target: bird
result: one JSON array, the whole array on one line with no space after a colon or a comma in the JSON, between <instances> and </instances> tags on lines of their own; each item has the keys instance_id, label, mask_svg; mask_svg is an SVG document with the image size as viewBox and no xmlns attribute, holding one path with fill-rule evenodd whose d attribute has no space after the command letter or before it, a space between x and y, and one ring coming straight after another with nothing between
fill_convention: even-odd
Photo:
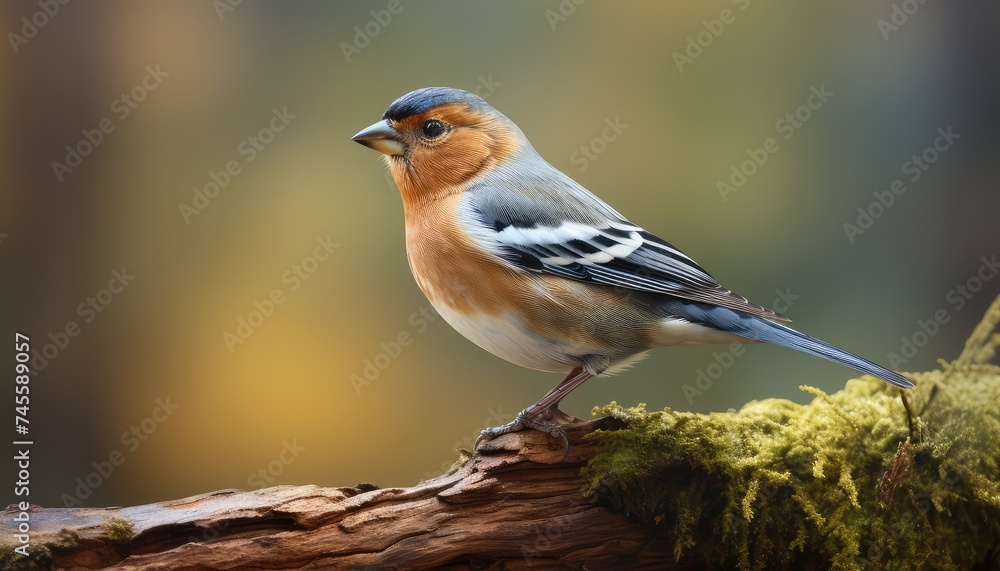
<instances>
[{"instance_id":1,"label":"bird","mask_svg":"<svg viewBox=\"0 0 1000 571\"><path fill-rule=\"evenodd\" d=\"M569 444L563 426L573 418L558 409L560 400L590 378L626 369L653 349L669 346L728 343L771 343L823 358L908 389L914 385L899 373L791 328L786 317L746 299L723 286L687 254L628 219L563 172L546 162L515 123L474 93L449 87L427 87L406 93L389 105L381 119L353 136L352 140L383 154L403 201L407 258L415 281L439 315L465 338L502 359L529 369L566 374L561 382L507 424L483 430L476 444L516 430L534 429L562 439L567 451Z\"/></svg>"}]
</instances>

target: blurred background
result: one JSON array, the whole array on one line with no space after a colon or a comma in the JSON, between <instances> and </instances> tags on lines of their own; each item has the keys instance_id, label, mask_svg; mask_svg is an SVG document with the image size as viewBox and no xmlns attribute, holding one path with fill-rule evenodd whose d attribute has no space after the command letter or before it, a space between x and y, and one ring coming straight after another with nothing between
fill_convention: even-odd
<instances>
[{"instance_id":1,"label":"blurred background","mask_svg":"<svg viewBox=\"0 0 1000 571\"><path fill-rule=\"evenodd\" d=\"M959 354L964 340L1000 287L997 165L1000 157L1000 43L995 28L1000 7L910 0L833 3L733 1L646 3L506 2L216 2L4 2L0 8L3 142L0 247L5 336L24 331L32 343L30 501L47 506L135 504L228 488L247 489L279 484L407 486L442 472L485 426L503 423L554 385L560 376L517 368L473 346L432 313L407 269L400 198L378 154L349 141L397 97L420 86L445 85L476 91L518 124L543 156L633 220L688 252L727 287L787 315L804 331L903 371L923 371ZM659 350L627 375L591 381L567 398L562 408L582 418L608 401L716 412L772 396L807 402L800 383L836 392L854 371L780 348L754 345L737 354L718 346ZM13 503L14 466L0 462L9 482L0 492ZM771 138L765 164L745 163ZM12 425L11 396L3 396L5 424Z\"/></svg>"}]
</instances>

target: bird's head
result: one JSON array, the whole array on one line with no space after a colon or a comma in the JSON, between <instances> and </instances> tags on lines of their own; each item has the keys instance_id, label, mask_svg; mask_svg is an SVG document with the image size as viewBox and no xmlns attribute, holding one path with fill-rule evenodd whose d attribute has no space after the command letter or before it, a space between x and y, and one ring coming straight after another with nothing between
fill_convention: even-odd
<instances>
[{"instance_id":1,"label":"bird's head","mask_svg":"<svg viewBox=\"0 0 1000 571\"><path fill-rule=\"evenodd\" d=\"M405 200L420 202L463 191L471 181L515 156L528 145L526 140L515 124L476 95L466 91L443 87L430 87L413 91L399 98L388 107L381 120L356 134L352 140L385 154L395 180Z\"/></svg>"}]
</instances>

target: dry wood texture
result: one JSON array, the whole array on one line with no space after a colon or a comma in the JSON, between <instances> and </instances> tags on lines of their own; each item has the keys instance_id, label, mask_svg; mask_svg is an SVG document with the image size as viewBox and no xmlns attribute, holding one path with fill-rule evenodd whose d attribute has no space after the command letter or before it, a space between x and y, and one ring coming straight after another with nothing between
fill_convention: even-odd
<instances>
[{"instance_id":1,"label":"dry wood texture","mask_svg":"<svg viewBox=\"0 0 1000 571\"><path fill-rule=\"evenodd\" d=\"M509 434L483 445L473 459L454 472L407 488L370 489L281 486L254 491L224 490L183 499L133 507L89 509L36 508L32 512L32 552L40 559L33 563L16 555L6 561L28 568L144 570L153 569L563 569L664 568L665 562L673 562L669 538L585 498L578 468L594 454L594 446L580 440L583 435L610 421L602 419L574 425L568 432L572 447L564 459L562 444L534 430ZM7 511L2 519L9 527L14 511Z\"/></svg>"}]
</instances>

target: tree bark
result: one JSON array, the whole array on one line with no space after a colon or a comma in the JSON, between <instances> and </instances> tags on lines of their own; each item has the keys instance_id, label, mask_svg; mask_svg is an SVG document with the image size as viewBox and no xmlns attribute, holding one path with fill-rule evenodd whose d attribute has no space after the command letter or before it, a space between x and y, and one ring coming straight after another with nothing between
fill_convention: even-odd
<instances>
[{"instance_id":1,"label":"tree bark","mask_svg":"<svg viewBox=\"0 0 1000 571\"><path fill-rule=\"evenodd\" d=\"M610 418L572 424L567 431L571 446L565 458L562 443L540 432L529 430L505 435L481 446L473 458L457 470L408 488L324 488L316 486L280 486L253 491L224 490L172 501L132 507L62 509L31 507L31 560L15 554L6 561L23 569L38 568L139 570L194 569L226 570L235 569L559 569L668 568L673 559L668 534L634 522L584 497L579 469L595 452L595 445L582 441L583 435L612 423ZM6 549L10 549L11 525L16 509L4 511ZM697 568L689 559L673 568Z\"/></svg>"}]
</instances>

